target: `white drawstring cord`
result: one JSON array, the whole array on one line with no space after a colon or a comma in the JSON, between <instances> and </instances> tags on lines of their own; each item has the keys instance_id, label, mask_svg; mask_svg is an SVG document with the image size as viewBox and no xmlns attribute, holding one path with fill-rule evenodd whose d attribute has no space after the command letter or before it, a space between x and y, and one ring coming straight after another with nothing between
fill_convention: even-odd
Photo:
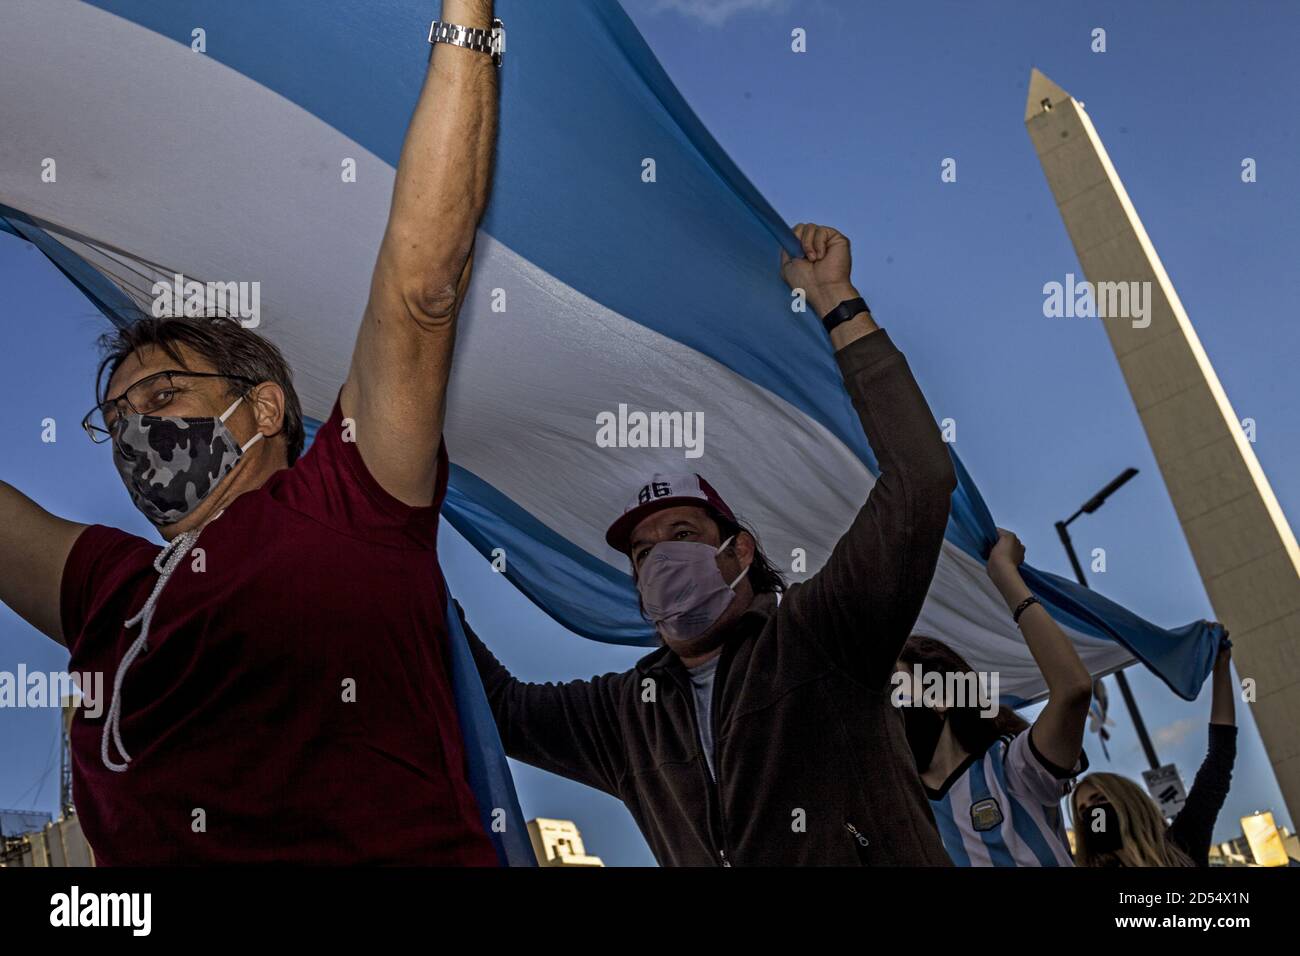
<instances>
[{"instance_id":1,"label":"white drawstring cord","mask_svg":"<svg viewBox=\"0 0 1300 956\"><path fill-rule=\"evenodd\" d=\"M201 531L195 530L182 533L161 550L153 563L159 578L145 603L138 613L123 624L127 629L141 623L140 634L124 655L114 676L113 694L101 739L101 756L106 768L116 772L125 772L131 759L124 746L120 731L122 685L126 672L139 654L146 649L152 618L161 593L167 582L193 548ZM116 763L109 756L109 736L124 759L125 763Z\"/></svg>"}]
</instances>

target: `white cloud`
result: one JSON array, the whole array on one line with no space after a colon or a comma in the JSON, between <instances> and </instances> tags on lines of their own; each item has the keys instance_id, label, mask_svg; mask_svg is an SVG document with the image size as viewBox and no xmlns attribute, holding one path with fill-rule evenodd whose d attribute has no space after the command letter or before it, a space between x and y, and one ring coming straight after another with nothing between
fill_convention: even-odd
<instances>
[{"instance_id":1,"label":"white cloud","mask_svg":"<svg viewBox=\"0 0 1300 956\"><path fill-rule=\"evenodd\" d=\"M789 0L654 0L652 12L659 13L670 11L699 20L711 26L722 26L736 14L755 12L772 12L789 6Z\"/></svg>"},{"instance_id":2,"label":"white cloud","mask_svg":"<svg viewBox=\"0 0 1300 956\"><path fill-rule=\"evenodd\" d=\"M1204 722L1191 718L1182 718L1169 725L1157 729L1153 736L1153 743L1161 748L1171 748L1179 745L1196 729L1204 726Z\"/></svg>"}]
</instances>

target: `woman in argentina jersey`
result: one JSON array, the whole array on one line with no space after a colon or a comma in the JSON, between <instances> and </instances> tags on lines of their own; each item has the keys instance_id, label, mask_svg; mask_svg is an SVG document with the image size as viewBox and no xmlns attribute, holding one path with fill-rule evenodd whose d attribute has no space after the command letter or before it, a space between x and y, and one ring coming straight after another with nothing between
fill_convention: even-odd
<instances>
[{"instance_id":1,"label":"woman in argentina jersey","mask_svg":"<svg viewBox=\"0 0 1300 956\"><path fill-rule=\"evenodd\" d=\"M958 866L1073 866L1060 811L1060 801L1070 790L1072 778L1088 767L1081 747L1092 691L1092 680L1069 639L1032 594L1018 571L1026 551L1016 535L1002 530L987 563L988 574L1007 604L1047 684L1050 698L1032 727L1008 708L997 705L997 674L978 674L960 655L936 638L912 635L900 656L894 683L894 701L902 710L909 742L947 852Z\"/></svg>"}]
</instances>

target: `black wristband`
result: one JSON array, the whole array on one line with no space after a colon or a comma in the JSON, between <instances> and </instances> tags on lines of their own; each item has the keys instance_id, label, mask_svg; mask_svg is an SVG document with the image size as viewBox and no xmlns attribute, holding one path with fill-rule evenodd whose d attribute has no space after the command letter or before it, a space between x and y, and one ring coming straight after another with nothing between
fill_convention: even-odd
<instances>
[{"instance_id":1,"label":"black wristband","mask_svg":"<svg viewBox=\"0 0 1300 956\"><path fill-rule=\"evenodd\" d=\"M857 297L843 302L823 317L823 325L829 334L835 327L851 319L864 312L870 315L870 310L863 298Z\"/></svg>"},{"instance_id":2,"label":"black wristband","mask_svg":"<svg viewBox=\"0 0 1300 956\"><path fill-rule=\"evenodd\" d=\"M1039 603L1038 598L1031 595L1018 605L1013 614L1013 622L1018 625L1021 616L1031 605Z\"/></svg>"}]
</instances>

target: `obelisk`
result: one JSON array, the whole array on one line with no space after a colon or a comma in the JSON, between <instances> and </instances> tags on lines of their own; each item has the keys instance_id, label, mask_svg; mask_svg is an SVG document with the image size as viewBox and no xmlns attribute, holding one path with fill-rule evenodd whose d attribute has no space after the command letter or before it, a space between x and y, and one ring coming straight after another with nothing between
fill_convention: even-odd
<instances>
[{"instance_id":1,"label":"obelisk","mask_svg":"<svg viewBox=\"0 0 1300 956\"><path fill-rule=\"evenodd\" d=\"M1104 325L1217 618L1230 629L1237 675L1254 682L1255 701L1250 707L1294 822L1300 809L1300 549L1258 461L1241 420L1237 417L1084 106L1036 69L1031 73L1025 123L1086 279L1098 290L1104 282L1112 293L1140 288L1149 293L1148 312L1139 318L1124 314L1096 319Z\"/></svg>"}]
</instances>

